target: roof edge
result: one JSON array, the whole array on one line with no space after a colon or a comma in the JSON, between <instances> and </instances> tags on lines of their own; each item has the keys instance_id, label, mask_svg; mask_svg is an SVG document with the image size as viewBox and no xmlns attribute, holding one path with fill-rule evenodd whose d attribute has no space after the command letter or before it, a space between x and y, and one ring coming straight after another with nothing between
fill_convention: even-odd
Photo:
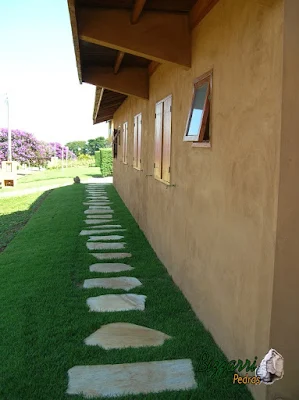
<instances>
[{"instance_id":1,"label":"roof edge","mask_svg":"<svg viewBox=\"0 0 299 400\"><path fill-rule=\"evenodd\" d=\"M82 84L82 74L81 61L80 50L79 41L78 28L77 21L75 4L75 0L68 0L68 4L70 19L71 26L72 32L74 49L75 53L77 68L78 76L80 84Z\"/></svg>"}]
</instances>

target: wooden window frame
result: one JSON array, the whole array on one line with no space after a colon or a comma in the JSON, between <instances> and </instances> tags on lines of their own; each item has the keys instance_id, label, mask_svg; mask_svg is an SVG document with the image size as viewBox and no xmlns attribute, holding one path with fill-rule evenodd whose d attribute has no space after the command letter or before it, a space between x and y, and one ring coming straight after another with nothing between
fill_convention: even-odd
<instances>
[{"instance_id":1,"label":"wooden window frame","mask_svg":"<svg viewBox=\"0 0 299 400\"><path fill-rule=\"evenodd\" d=\"M134 131L133 138L133 168L139 171L142 171L142 159L141 155L142 149L142 114L141 112L135 115L134 114L133 129L133 133ZM137 124L136 139L135 138L135 123ZM139 118L140 120L140 132L138 127L139 123ZM135 139L136 141L137 148L135 150Z\"/></svg>"},{"instance_id":2,"label":"wooden window frame","mask_svg":"<svg viewBox=\"0 0 299 400\"><path fill-rule=\"evenodd\" d=\"M210 147L206 144L210 143L210 136L208 140L204 140L207 122L210 116L211 108L212 87L213 77L213 72L212 70L195 79L193 83L193 93L191 105L188 117L184 136L183 140L189 142L198 143L202 143L201 147ZM191 121L193 110L194 100L195 102L196 91L206 83L208 83L208 88L207 93L205 99L202 120L197 135L188 136L188 133Z\"/></svg>"},{"instance_id":3,"label":"wooden window frame","mask_svg":"<svg viewBox=\"0 0 299 400\"><path fill-rule=\"evenodd\" d=\"M161 135L161 140L159 144L160 150L159 174L157 177L156 168L157 168L156 163L156 145L157 147L156 138L156 121L155 124L155 138L154 147L155 151L154 164L154 178L158 181L170 186L171 176L170 172L171 170L171 159L172 137L172 102L173 98L172 93L156 103L155 106L155 112L158 105L162 104L162 113L161 130L162 128ZM164 127L165 119L164 121L165 112L164 110L165 104L170 98L170 111L171 115L170 120L170 141L169 154L170 152L169 168L168 172L169 176L169 180L164 179L163 168L164 151L163 147L164 139ZM157 117L155 113L155 122Z\"/></svg>"}]
</instances>

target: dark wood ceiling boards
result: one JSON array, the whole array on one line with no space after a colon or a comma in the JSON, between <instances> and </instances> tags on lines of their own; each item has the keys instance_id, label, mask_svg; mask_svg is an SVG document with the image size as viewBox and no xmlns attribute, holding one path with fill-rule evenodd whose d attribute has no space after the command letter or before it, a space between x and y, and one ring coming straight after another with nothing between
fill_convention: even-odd
<instances>
[{"instance_id":1,"label":"dark wood ceiling boards","mask_svg":"<svg viewBox=\"0 0 299 400\"><path fill-rule=\"evenodd\" d=\"M149 80L151 76L161 63L169 63L187 68L191 66L191 31L205 16L219 0L68 0L69 9L79 80L97 86L93 119L95 123L113 118L113 114L128 96L135 96L147 99L149 95Z\"/></svg>"}]
</instances>

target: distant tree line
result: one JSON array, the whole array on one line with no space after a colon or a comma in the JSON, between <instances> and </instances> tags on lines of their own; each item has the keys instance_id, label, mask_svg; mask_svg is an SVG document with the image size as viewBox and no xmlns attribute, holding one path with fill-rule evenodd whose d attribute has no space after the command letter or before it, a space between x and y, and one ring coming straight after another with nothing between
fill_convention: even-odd
<instances>
[{"instance_id":1,"label":"distant tree line","mask_svg":"<svg viewBox=\"0 0 299 400\"><path fill-rule=\"evenodd\" d=\"M81 155L88 155L93 156L95 155L95 151L97 151L102 148L106 148L111 146L107 139L106 140L103 136L94 139L90 139L87 141L76 141L68 142L66 145L77 157Z\"/></svg>"}]
</instances>

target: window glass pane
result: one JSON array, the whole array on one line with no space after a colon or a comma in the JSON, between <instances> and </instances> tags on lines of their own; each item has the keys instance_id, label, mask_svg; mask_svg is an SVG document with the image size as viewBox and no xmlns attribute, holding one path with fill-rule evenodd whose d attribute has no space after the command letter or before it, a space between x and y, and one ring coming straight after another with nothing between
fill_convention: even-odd
<instances>
[{"instance_id":1,"label":"window glass pane","mask_svg":"<svg viewBox=\"0 0 299 400\"><path fill-rule=\"evenodd\" d=\"M197 89L195 94L192 113L189 127L188 131L187 136L196 136L199 134L199 130L201 126L203 116L205 100L207 94L208 88L209 83L205 83L205 84Z\"/></svg>"}]
</instances>

